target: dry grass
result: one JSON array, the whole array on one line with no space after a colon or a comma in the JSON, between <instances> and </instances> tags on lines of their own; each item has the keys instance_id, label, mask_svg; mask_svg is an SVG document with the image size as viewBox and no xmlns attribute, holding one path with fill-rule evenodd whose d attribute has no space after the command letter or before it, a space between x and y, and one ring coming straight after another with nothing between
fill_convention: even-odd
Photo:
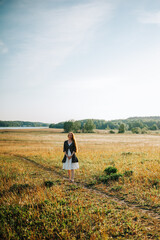
<instances>
[{"instance_id":1,"label":"dry grass","mask_svg":"<svg viewBox=\"0 0 160 240\"><path fill-rule=\"evenodd\" d=\"M95 193L91 193L85 189L70 184L61 176L67 176L67 171L62 170L63 147L63 143L67 138L67 134L61 132L61 130L47 129L37 130L0 130L0 164L1 180L0 184L1 192L1 213L4 219L2 235L4 239L18 239L18 235L26 239L111 239L115 237L119 239L159 239L158 221L149 218L140 213L122 206L106 198ZM90 185L97 189L102 190L109 195L123 199L131 204L135 203L140 206L150 209L160 214L160 135L107 134L98 132L99 133L89 134L76 134L79 150L77 154L80 168L75 173L75 181ZM104 169L109 166L113 166L117 168L119 173L123 175L118 181L111 181L106 184L98 181L99 176L104 174ZM15 156L20 156L28 158L36 163L41 164L43 168L31 162L24 161L23 159ZM51 181L53 185L50 189L44 186L44 181ZM125 171L133 171L133 175L129 176L123 176ZM54 171L46 171L45 168L49 168ZM7 214L9 214L14 221L11 221ZM16 216L18 213L20 217L17 220ZM57 172L59 176L53 173ZM16 223L20 226L18 229Z\"/></svg>"}]
</instances>

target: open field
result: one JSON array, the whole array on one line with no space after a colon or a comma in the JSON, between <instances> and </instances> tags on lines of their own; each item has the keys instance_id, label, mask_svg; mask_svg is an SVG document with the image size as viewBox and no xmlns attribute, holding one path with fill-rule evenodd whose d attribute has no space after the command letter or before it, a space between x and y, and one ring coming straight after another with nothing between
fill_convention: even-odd
<instances>
[{"instance_id":1,"label":"open field","mask_svg":"<svg viewBox=\"0 0 160 240\"><path fill-rule=\"evenodd\" d=\"M31 130L0 130L0 217L1 221L0 230L0 239L80 239L160 239L160 135L151 135L117 134L111 135L101 131L91 134L76 134L79 151L77 154L80 168L75 171L75 184L67 182L67 171L62 170L63 147L63 143L67 138L67 134L55 129L33 129ZM100 176L105 176L104 169L110 166L115 167L121 175L117 181L111 180L102 183Z\"/></svg>"}]
</instances>

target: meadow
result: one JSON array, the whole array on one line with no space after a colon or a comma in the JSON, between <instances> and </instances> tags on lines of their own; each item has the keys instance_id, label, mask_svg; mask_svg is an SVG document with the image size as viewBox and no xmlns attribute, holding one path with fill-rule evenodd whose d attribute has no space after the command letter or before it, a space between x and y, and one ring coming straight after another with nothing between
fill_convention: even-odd
<instances>
[{"instance_id":1,"label":"meadow","mask_svg":"<svg viewBox=\"0 0 160 240\"><path fill-rule=\"evenodd\" d=\"M69 240L84 239L160 239L160 134L109 134L104 131L98 131L95 133L79 133L75 134L77 141L79 150L77 154L79 161L79 169L75 170L75 184L68 181L68 175L67 171L62 169L63 147L63 143L67 138L67 134L57 129L32 129L22 130L0 130L0 239L65 239ZM104 170L109 167L118 171L112 174L107 174Z\"/></svg>"}]
</instances>

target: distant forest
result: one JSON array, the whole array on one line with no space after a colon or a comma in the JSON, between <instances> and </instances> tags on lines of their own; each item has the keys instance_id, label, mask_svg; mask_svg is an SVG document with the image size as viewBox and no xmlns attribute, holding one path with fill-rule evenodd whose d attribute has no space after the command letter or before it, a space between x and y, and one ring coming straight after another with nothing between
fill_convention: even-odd
<instances>
[{"instance_id":1,"label":"distant forest","mask_svg":"<svg viewBox=\"0 0 160 240\"><path fill-rule=\"evenodd\" d=\"M89 121L87 120L92 120L92 121L94 124L96 129L102 129L115 130L117 129L118 131L123 124L125 131L131 131L134 129L152 130L156 130L160 129L160 116L152 116L148 117L131 117L126 119L112 120L109 121L97 119L87 119L75 121L73 120L69 120L80 124L80 129L83 129L83 126ZM49 128L59 128L63 129L64 127L65 122L61 122L54 124L54 123L49 125Z\"/></svg>"},{"instance_id":2,"label":"distant forest","mask_svg":"<svg viewBox=\"0 0 160 240\"><path fill-rule=\"evenodd\" d=\"M0 119L0 127L43 127L56 128L63 129L65 128L65 124L69 122L73 122L75 127L78 129L76 130L84 129L84 128L88 123L93 125L95 129L97 129L120 130L122 127L122 131L133 131L133 130L138 131L155 130L159 130L160 128L160 116L152 116L148 117L132 117L125 119L112 120L108 121L99 119L93 119L73 120L68 121L64 122L54 123L51 124L39 122L19 121L1 121ZM90 123L88 122L91 121Z\"/></svg>"},{"instance_id":3,"label":"distant forest","mask_svg":"<svg viewBox=\"0 0 160 240\"><path fill-rule=\"evenodd\" d=\"M1 121L0 119L0 127L47 127L50 125L47 123L36 122L20 121Z\"/></svg>"}]
</instances>

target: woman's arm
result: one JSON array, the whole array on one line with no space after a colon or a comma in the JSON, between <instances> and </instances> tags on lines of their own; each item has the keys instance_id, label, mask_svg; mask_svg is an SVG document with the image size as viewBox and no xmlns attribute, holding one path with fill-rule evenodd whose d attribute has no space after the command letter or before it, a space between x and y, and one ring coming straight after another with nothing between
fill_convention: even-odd
<instances>
[{"instance_id":1,"label":"woman's arm","mask_svg":"<svg viewBox=\"0 0 160 240\"><path fill-rule=\"evenodd\" d=\"M68 155L66 151L65 143L64 141L63 150L64 154L68 157Z\"/></svg>"},{"instance_id":2,"label":"woman's arm","mask_svg":"<svg viewBox=\"0 0 160 240\"><path fill-rule=\"evenodd\" d=\"M71 155L71 158L75 153L75 151L73 151Z\"/></svg>"},{"instance_id":3,"label":"woman's arm","mask_svg":"<svg viewBox=\"0 0 160 240\"><path fill-rule=\"evenodd\" d=\"M73 155L75 152L73 151L71 155L67 157L70 159L71 159Z\"/></svg>"},{"instance_id":4,"label":"woman's arm","mask_svg":"<svg viewBox=\"0 0 160 240\"><path fill-rule=\"evenodd\" d=\"M68 155L65 150L64 154L68 157Z\"/></svg>"}]
</instances>

